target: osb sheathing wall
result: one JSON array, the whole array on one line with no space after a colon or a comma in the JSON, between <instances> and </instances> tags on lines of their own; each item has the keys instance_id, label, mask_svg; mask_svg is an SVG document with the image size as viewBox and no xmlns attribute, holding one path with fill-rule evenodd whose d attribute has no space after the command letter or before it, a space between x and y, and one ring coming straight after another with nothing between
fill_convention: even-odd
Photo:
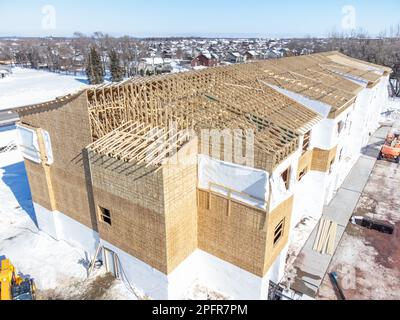
<instances>
[{"instance_id":1,"label":"osb sheathing wall","mask_svg":"<svg viewBox=\"0 0 400 320\"><path fill-rule=\"evenodd\" d=\"M165 162L160 170L156 167L146 168L146 164L138 166L134 164L129 164L107 156L89 153L92 176L94 197L99 217L99 208L105 208L111 211L112 226L99 221L99 230L101 238L166 274L170 273L197 248L197 197L196 193L197 179L197 139L194 139L181 149L178 154Z\"/></svg>"},{"instance_id":2,"label":"osb sheathing wall","mask_svg":"<svg viewBox=\"0 0 400 320\"><path fill-rule=\"evenodd\" d=\"M331 166L332 160L333 162L336 157L337 151L337 146L330 150L313 149L312 165L311 169L314 171L324 172L328 172Z\"/></svg>"},{"instance_id":3,"label":"osb sheathing wall","mask_svg":"<svg viewBox=\"0 0 400 320\"><path fill-rule=\"evenodd\" d=\"M155 172L156 167L145 168L146 165L129 164L113 158L89 152L90 166L92 174L93 191L98 220L100 207L110 210L112 223L111 227L103 222L98 222L100 237L104 240L116 246L122 250L162 272L167 274L166 231L164 209L164 198L163 175L162 171Z\"/></svg>"},{"instance_id":4,"label":"osb sheathing wall","mask_svg":"<svg viewBox=\"0 0 400 320\"><path fill-rule=\"evenodd\" d=\"M263 276L267 273L274 262L288 243L290 230L292 212L293 208L293 201L294 197L292 197L280 204L280 205L268 215L267 224L267 238L266 243L265 258L264 271ZM275 229L280 223L284 218L284 232L282 237L277 244L274 245L274 235Z\"/></svg>"},{"instance_id":5,"label":"osb sheathing wall","mask_svg":"<svg viewBox=\"0 0 400 320\"><path fill-rule=\"evenodd\" d=\"M313 150L309 150L302 155L299 161L298 169L297 174L297 178L298 180L300 175L304 170L307 172L309 172L311 170L312 166L313 154Z\"/></svg>"},{"instance_id":6,"label":"osb sheathing wall","mask_svg":"<svg viewBox=\"0 0 400 320\"><path fill-rule=\"evenodd\" d=\"M63 213L85 225L95 230L97 229L94 217L90 208L87 184L88 182L85 177L85 168L82 152L86 146L92 142L87 107L86 94L83 93L77 97L67 102L60 102L56 105L40 107L30 111L22 111L19 113L22 123L35 128L41 128L49 132L51 140L54 159L54 163L50 167L50 176L54 191L57 210ZM47 186L44 173L42 166L27 160L25 162L33 199L35 202L51 211L48 195Z\"/></svg>"},{"instance_id":7,"label":"osb sheathing wall","mask_svg":"<svg viewBox=\"0 0 400 320\"><path fill-rule=\"evenodd\" d=\"M51 204L50 200L49 191L47 185L45 174L42 166L34 163L26 159L25 165L32 195L32 200L36 203L49 210L51 210Z\"/></svg>"},{"instance_id":8,"label":"osb sheathing wall","mask_svg":"<svg viewBox=\"0 0 400 320\"><path fill-rule=\"evenodd\" d=\"M175 268L195 251L198 245L197 238L197 195L196 191L197 185L197 160L198 148L197 139L193 139L163 166L163 172L164 194L166 231L167 255L168 273L172 272Z\"/></svg>"},{"instance_id":9,"label":"osb sheathing wall","mask_svg":"<svg viewBox=\"0 0 400 320\"><path fill-rule=\"evenodd\" d=\"M219 195L202 190L198 190L199 203L198 212L198 233L199 249L209 253L221 259L237 266L249 272L262 277L264 268L264 260L267 234L264 230L266 216L266 212L249 207L231 200L230 216L228 211L229 200Z\"/></svg>"}]
</instances>

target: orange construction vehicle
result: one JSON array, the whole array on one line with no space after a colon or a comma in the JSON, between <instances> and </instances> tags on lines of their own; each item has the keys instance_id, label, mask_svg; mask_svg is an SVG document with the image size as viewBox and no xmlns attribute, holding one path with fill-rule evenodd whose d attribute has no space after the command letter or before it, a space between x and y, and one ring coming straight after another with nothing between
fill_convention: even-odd
<instances>
[{"instance_id":1,"label":"orange construction vehicle","mask_svg":"<svg viewBox=\"0 0 400 320\"><path fill-rule=\"evenodd\" d=\"M35 286L33 280L23 278L19 275L17 273L16 269L8 259L5 259L0 262L0 300L35 300Z\"/></svg>"},{"instance_id":2,"label":"orange construction vehicle","mask_svg":"<svg viewBox=\"0 0 400 320\"><path fill-rule=\"evenodd\" d=\"M385 160L394 161L397 163L400 163L400 125L396 124L391 130L388 135L385 141L385 143L382 147L378 157L378 160L387 159Z\"/></svg>"}]
</instances>

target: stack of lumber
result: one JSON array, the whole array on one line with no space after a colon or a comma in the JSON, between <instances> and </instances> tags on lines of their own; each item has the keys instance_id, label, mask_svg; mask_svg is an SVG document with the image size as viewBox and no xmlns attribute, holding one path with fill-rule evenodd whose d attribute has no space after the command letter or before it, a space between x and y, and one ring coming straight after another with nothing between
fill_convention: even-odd
<instances>
[{"instance_id":1,"label":"stack of lumber","mask_svg":"<svg viewBox=\"0 0 400 320\"><path fill-rule=\"evenodd\" d=\"M313 250L318 252L322 254L327 254L333 256L335 249L335 245L337 233L337 225L335 222L322 218L320 222L317 234L314 245Z\"/></svg>"}]
</instances>

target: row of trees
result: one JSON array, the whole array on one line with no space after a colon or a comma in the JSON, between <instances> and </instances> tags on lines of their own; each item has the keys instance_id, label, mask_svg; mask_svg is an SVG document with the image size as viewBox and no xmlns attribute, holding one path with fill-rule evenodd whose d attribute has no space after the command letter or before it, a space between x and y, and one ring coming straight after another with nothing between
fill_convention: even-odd
<instances>
[{"instance_id":1,"label":"row of trees","mask_svg":"<svg viewBox=\"0 0 400 320\"><path fill-rule=\"evenodd\" d=\"M87 60L86 70L86 74L88 78L90 84L100 84L104 82L105 70L102 60L99 54L93 46L90 50ZM111 80L114 82L118 82L123 80L124 76L124 70L121 66L119 56L115 50L111 50L108 55L109 64L110 68L109 68L111 76Z\"/></svg>"},{"instance_id":2,"label":"row of trees","mask_svg":"<svg viewBox=\"0 0 400 320\"><path fill-rule=\"evenodd\" d=\"M96 32L91 36L87 36L81 33L75 33L72 38L40 38L10 39L0 39L0 60L14 60L17 65L28 67L46 69L53 72L73 74L76 75L86 70L91 56L91 48L95 48L97 52L101 62L103 70L110 70L110 55L114 52L118 56L119 64L123 73L123 77L132 77L138 74L139 63L141 59L148 56L148 43L130 37L114 38L100 32Z\"/></svg>"}]
</instances>

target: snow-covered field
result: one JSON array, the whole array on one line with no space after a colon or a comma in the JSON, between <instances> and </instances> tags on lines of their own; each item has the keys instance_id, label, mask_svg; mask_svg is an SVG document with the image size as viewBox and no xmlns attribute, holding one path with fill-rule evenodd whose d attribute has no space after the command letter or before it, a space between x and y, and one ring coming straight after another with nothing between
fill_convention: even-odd
<instances>
[{"instance_id":1,"label":"snow-covered field","mask_svg":"<svg viewBox=\"0 0 400 320\"><path fill-rule=\"evenodd\" d=\"M39 71L31 69L13 68L13 72L10 76L0 79L0 110L18 107L33 104L45 102L52 100L58 97L66 95L77 91L87 86L87 82L85 77L79 76L62 75L43 71Z\"/></svg>"},{"instance_id":2,"label":"snow-covered field","mask_svg":"<svg viewBox=\"0 0 400 320\"><path fill-rule=\"evenodd\" d=\"M123 283L114 279L108 279L103 269L98 270L87 281L87 270L90 262L81 249L73 247L62 241L58 241L39 231L35 223L35 215L32 203L30 191L23 160L19 151L16 150L0 154L0 259L9 258L23 275L29 275L34 279L39 292L38 297L48 299L136 299L132 293L128 291ZM0 145L6 144L15 139L16 130L12 127L0 129Z\"/></svg>"}]
</instances>

